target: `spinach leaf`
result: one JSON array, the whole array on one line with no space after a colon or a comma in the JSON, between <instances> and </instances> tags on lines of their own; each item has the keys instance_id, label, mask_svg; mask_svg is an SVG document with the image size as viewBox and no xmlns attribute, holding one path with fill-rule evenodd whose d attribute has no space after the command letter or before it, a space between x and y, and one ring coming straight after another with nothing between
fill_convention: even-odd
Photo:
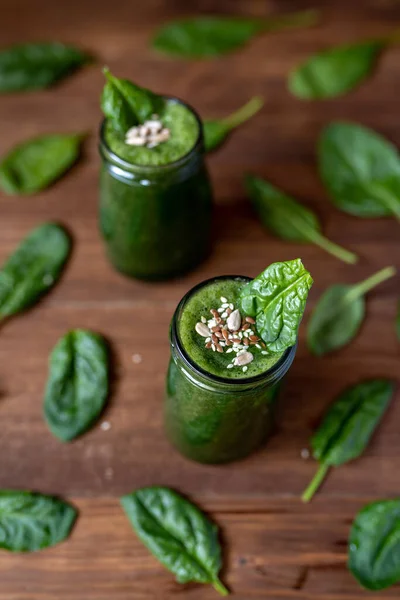
<instances>
[{"instance_id":1,"label":"spinach leaf","mask_svg":"<svg viewBox=\"0 0 400 600\"><path fill-rule=\"evenodd\" d=\"M298 242L313 243L339 259L351 264L357 263L358 258L355 254L348 251L334 243L321 234L318 218L313 212L282 192L266 181L253 176L246 176L246 186L253 206L263 225L281 238L289 241Z\"/></svg>"},{"instance_id":2,"label":"spinach leaf","mask_svg":"<svg viewBox=\"0 0 400 600\"><path fill-rule=\"evenodd\" d=\"M59 43L47 42L45 43L30 43L13 46L0 52L0 92L15 92L46 88L62 79L83 65L91 60L89 56L76 48Z\"/></svg>"},{"instance_id":3,"label":"spinach leaf","mask_svg":"<svg viewBox=\"0 0 400 600\"><path fill-rule=\"evenodd\" d=\"M203 124L204 126L204 138L205 148L207 152L215 149L225 140L229 133L240 125L244 123L257 113L263 106L264 102L262 98L257 96L253 98L238 110L227 117L216 120L205 120Z\"/></svg>"},{"instance_id":4,"label":"spinach leaf","mask_svg":"<svg viewBox=\"0 0 400 600\"><path fill-rule=\"evenodd\" d=\"M302 99L320 99L337 97L350 91L368 76L375 65L379 55L385 44L383 41L371 41L354 44L338 46L318 53L310 57L290 74L288 81L289 90L295 96Z\"/></svg>"},{"instance_id":5,"label":"spinach leaf","mask_svg":"<svg viewBox=\"0 0 400 600\"><path fill-rule=\"evenodd\" d=\"M163 110L164 102L163 98L144 88L140 87L126 79L120 79L112 75L107 67L103 71L107 80L102 93L101 102L101 108L106 118L111 122L114 129L119 132L125 134L128 129L133 126L143 122L154 114L158 114Z\"/></svg>"},{"instance_id":6,"label":"spinach leaf","mask_svg":"<svg viewBox=\"0 0 400 600\"><path fill-rule=\"evenodd\" d=\"M234 51L247 43L256 35L262 32L267 32L290 28L307 27L316 23L319 15L318 11L312 10L306 10L300 12L275 16L267 18L249 18L214 16L197 17L184 19L169 23L159 29L152 41L153 48L161 52L184 58L206 58L218 56Z\"/></svg>"},{"instance_id":7,"label":"spinach leaf","mask_svg":"<svg viewBox=\"0 0 400 600\"><path fill-rule=\"evenodd\" d=\"M44 408L44 416L51 432L62 441L70 441L83 433L96 421L103 409L109 392L108 353L107 344L102 337L90 331L76 329L70 331L60 339L51 353L50 362L50 371L45 393Z\"/></svg>"},{"instance_id":8,"label":"spinach leaf","mask_svg":"<svg viewBox=\"0 0 400 600\"><path fill-rule=\"evenodd\" d=\"M382 137L371 130L355 124L336 122L327 126L323 132L319 143L318 154L320 175L328 190L334 203L339 209L359 217L375 217L393 215L400 220L400 157L396 148Z\"/></svg>"},{"instance_id":9,"label":"spinach leaf","mask_svg":"<svg viewBox=\"0 0 400 600\"><path fill-rule=\"evenodd\" d=\"M0 270L0 320L20 312L36 303L40 296L52 288L59 278L64 265L69 255L71 246L70 238L63 228L53 223L46 223L31 231L5 263Z\"/></svg>"},{"instance_id":10,"label":"spinach leaf","mask_svg":"<svg viewBox=\"0 0 400 600\"><path fill-rule=\"evenodd\" d=\"M303 315L308 294L313 282L310 274L303 265L300 259L272 264L262 273L243 288L240 298L241 308L244 314L256 318L257 331L265 343L268 350L277 353L282 352L296 343L299 326Z\"/></svg>"},{"instance_id":11,"label":"spinach leaf","mask_svg":"<svg viewBox=\"0 0 400 600\"><path fill-rule=\"evenodd\" d=\"M391 381L383 379L376 379L363 382L347 389L343 392L328 411L321 425L311 440L313 456L320 464L317 473L301 497L304 502L309 502L322 483L331 466L338 466L357 458L363 453L389 404L394 392L394 387Z\"/></svg>"},{"instance_id":12,"label":"spinach leaf","mask_svg":"<svg viewBox=\"0 0 400 600\"><path fill-rule=\"evenodd\" d=\"M175 574L178 583L185 583L191 581L202 583L210 583L223 596L228 595L228 591L217 577L221 567L221 552L218 540L218 529L198 508L172 490L162 487L148 487L136 491L121 498L121 503L137 535L154 556L168 569Z\"/></svg>"},{"instance_id":13,"label":"spinach leaf","mask_svg":"<svg viewBox=\"0 0 400 600\"><path fill-rule=\"evenodd\" d=\"M18 145L6 155L0 163L0 187L8 194L29 195L44 189L62 176L77 160L83 135L76 135L59 134L55 135L47 135L31 139Z\"/></svg>"},{"instance_id":14,"label":"spinach leaf","mask_svg":"<svg viewBox=\"0 0 400 600\"><path fill-rule=\"evenodd\" d=\"M14 552L33 552L56 545L68 537L77 517L77 512L72 506L63 501L53 497L27 491L0 490L0 548Z\"/></svg>"},{"instance_id":15,"label":"spinach leaf","mask_svg":"<svg viewBox=\"0 0 400 600\"><path fill-rule=\"evenodd\" d=\"M400 497L392 500L383 500L369 504L360 511L353 522L349 538L348 568L361 585L368 590L382 590L400 581Z\"/></svg>"},{"instance_id":16,"label":"spinach leaf","mask_svg":"<svg viewBox=\"0 0 400 600\"><path fill-rule=\"evenodd\" d=\"M396 271L395 267L387 267L361 282L354 285L336 284L328 288L322 295L313 310L308 324L307 337L308 347L313 354L320 356L344 346L350 342L357 334L365 315L365 301L364 297L366 293L384 281L395 275Z\"/></svg>"}]
</instances>

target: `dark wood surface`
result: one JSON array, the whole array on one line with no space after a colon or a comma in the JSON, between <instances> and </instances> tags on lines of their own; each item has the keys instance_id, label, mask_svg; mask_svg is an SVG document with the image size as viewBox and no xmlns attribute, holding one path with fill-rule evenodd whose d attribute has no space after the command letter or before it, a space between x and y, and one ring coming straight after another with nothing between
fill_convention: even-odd
<instances>
[{"instance_id":1,"label":"dark wood surface","mask_svg":"<svg viewBox=\"0 0 400 600\"><path fill-rule=\"evenodd\" d=\"M49 91L0 97L0 153L31 135L54 131L91 131L82 161L59 184L32 198L0 196L0 260L4 259L31 227L53 218L69 226L75 241L74 255L59 286L33 310L3 325L0 335L0 488L30 488L71 498L82 513L70 541L42 553L24 556L0 554L0 600L92 600L215 599L214 590L198 585L179 586L138 541L119 507L118 496L142 485L163 484L179 489L204 507L222 527L225 551L224 579L238 599L354 600L368 596L346 570L346 541L352 517L366 501L399 494L400 450L398 396L363 458L334 471L311 506L302 506L298 496L315 472L315 463L299 456L326 407L341 389L371 375L398 377L400 349L393 327L399 288L397 277L368 296L368 317L358 338L344 350L323 359L314 358L306 351L303 325L298 353L287 383L280 428L265 449L244 462L222 467L199 466L182 458L165 441L162 424L164 375L168 359L168 324L177 302L190 287L209 276L234 272L253 276L271 262L301 256L315 278L308 311L327 285L339 281L354 282L389 264L399 264L399 224L391 219L360 221L334 210L317 178L314 144L323 125L333 119L353 119L375 128L400 145L400 123L397 84L400 74L400 48L387 50L371 80L346 98L320 103L302 103L287 94L285 80L288 70L308 54L327 45L387 33L400 21L400 5L394 1L322 2L324 21L317 28L258 38L243 51L214 61L183 62L156 55L147 46L153 27L172 17L201 11L259 15L308 7L307 2L211 1L97 1L3 0L0 25L2 46L18 41L52 39L76 43L94 52L100 61ZM186 98L206 116L223 116L257 93L265 97L265 109L208 160L218 200L213 256L195 272L178 281L153 285L128 280L112 271L105 259L97 227L97 130L100 118L98 99L103 82L99 66L104 63L117 73L151 88ZM110 339L116 358L115 390L104 418L112 424L108 432L98 426L74 443L62 445L46 430L41 409L49 352L67 328L84 326L98 330ZM242 173L250 171L270 179L314 208L320 214L326 235L362 256L357 267L346 266L315 247L283 243L263 231L250 211L241 184ZM374 599L399 598L399 587L374 595ZM132 354L141 354L142 363L134 364Z\"/></svg>"}]
</instances>

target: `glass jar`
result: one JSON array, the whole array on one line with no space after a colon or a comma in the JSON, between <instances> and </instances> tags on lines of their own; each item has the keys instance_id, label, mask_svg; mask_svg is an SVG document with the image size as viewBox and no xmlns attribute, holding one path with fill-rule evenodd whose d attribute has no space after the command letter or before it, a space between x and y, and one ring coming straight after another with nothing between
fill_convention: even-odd
<instances>
[{"instance_id":1,"label":"glass jar","mask_svg":"<svg viewBox=\"0 0 400 600\"><path fill-rule=\"evenodd\" d=\"M159 166L147 166L135 165L125 161L111 151L106 142L104 133L105 121L101 128L99 149L102 160L100 180L100 228L110 261L118 271L135 278L150 280L160 280L177 276L193 268L207 256L210 247L212 208L212 193L204 158L204 149L202 124L197 114L191 109L199 122L199 136L192 150L177 161Z\"/></svg>"},{"instance_id":2,"label":"glass jar","mask_svg":"<svg viewBox=\"0 0 400 600\"><path fill-rule=\"evenodd\" d=\"M288 349L271 369L259 375L244 379L230 379L214 375L206 372L192 361L182 346L178 331L179 318L191 289L182 300L175 311L170 330L171 356L167 376L165 410L165 421L167 436L175 447L186 457L202 463L224 463L244 458L256 450L267 441L275 422L275 409L281 382L293 362L297 346Z\"/></svg>"}]
</instances>

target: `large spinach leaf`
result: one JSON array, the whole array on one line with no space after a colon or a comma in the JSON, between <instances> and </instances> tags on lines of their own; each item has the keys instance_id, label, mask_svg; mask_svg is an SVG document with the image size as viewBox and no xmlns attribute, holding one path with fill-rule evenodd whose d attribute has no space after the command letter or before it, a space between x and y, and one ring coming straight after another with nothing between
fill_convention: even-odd
<instances>
[{"instance_id":1,"label":"large spinach leaf","mask_svg":"<svg viewBox=\"0 0 400 600\"><path fill-rule=\"evenodd\" d=\"M383 500L369 504L360 511L353 522L349 538L348 568L363 587L369 590L382 590L400 581L400 497L392 500Z\"/></svg>"},{"instance_id":2,"label":"large spinach leaf","mask_svg":"<svg viewBox=\"0 0 400 600\"><path fill-rule=\"evenodd\" d=\"M204 120L204 138L205 148L208 152L215 149L224 141L231 131L248 120L258 112L263 106L264 102L261 97L258 96L253 98L238 110L230 115L224 118L216 120Z\"/></svg>"},{"instance_id":3,"label":"large spinach leaf","mask_svg":"<svg viewBox=\"0 0 400 600\"><path fill-rule=\"evenodd\" d=\"M163 110L164 102L163 98L144 88L140 87L128 80L124 79L120 79L112 75L108 68L104 68L104 72L106 79L106 83L103 89L101 100L101 108L106 118L111 122L114 129L119 132L125 134L128 129L133 126L143 122L154 114L158 114Z\"/></svg>"},{"instance_id":4,"label":"large spinach leaf","mask_svg":"<svg viewBox=\"0 0 400 600\"><path fill-rule=\"evenodd\" d=\"M393 215L400 220L400 157L396 148L381 136L369 129L353 123L334 122L327 126L323 132L319 143L318 154L320 175L328 190L335 205L342 210L351 214L361 217L376 217L388 215Z\"/></svg>"},{"instance_id":5,"label":"large spinach leaf","mask_svg":"<svg viewBox=\"0 0 400 600\"><path fill-rule=\"evenodd\" d=\"M334 256L347 263L354 264L359 259L356 255L337 245L321 234L318 218L312 211L285 194L265 180L252 176L246 176L246 185L251 201L263 225L281 238L294 242L313 243Z\"/></svg>"},{"instance_id":6,"label":"large spinach leaf","mask_svg":"<svg viewBox=\"0 0 400 600\"><path fill-rule=\"evenodd\" d=\"M183 583L191 581L202 583L209 583L224 596L229 593L217 576L221 567L221 552L218 540L218 531L216 526L195 506L175 492L167 488L161 487L150 487L138 490L121 498L121 503L137 535L145 545L160 562L175 575L178 582Z\"/></svg>"},{"instance_id":7,"label":"large spinach leaf","mask_svg":"<svg viewBox=\"0 0 400 600\"><path fill-rule=\"evenodd\" d=\"M322 295L314 308L308 324L307 337L308 346L313 354L320 356L344 346L350 342L357 334L365 316L365 301L364 297L367 292L389 278L394 276L396 272L395 267L387 267L361 282L354 285L336 284L329 287Z\"/></svg>"},{"instance_id":8,"label":"large spinach leaf","mask_svg":"<svg viewBox=\"0 0 400 600\"><path fill-rule=\"evenodd\" d=\"M31 139L18 145L5 156L0 163L0 187L8 194L16 194L29 195L44 189L62 176L77 160L83 135L76 135L58 134L56 135L47 135Z\"/></svg>"},{"instance_id":9,"label":"large spinach leaf","mask_svg":"<svg viewBox=\"0 0 400 600\"><path fill-rule=\"evenodd\" d=\"M282 352L296 343L299 326L303 315L308 294L313 282L311 275L305 268L300 259L272 264L262 273L243 288L240 298L241 308L244 314L256 318L256 324L258 332L271 352Z\"/></svg>"},{"instance_id":10,"label":"large spinach leaf","mask_svg":"<svg viewBox=\"0 0 400 600\"><path fill-rule=\"evenodd\" d=\"M70 238L62 227L52 223L45 223L35 229L24 239L16 250L8 259L0 270L0 319L13 315L31 306L56 283L60 276L64 265L69 255L71 246Z\"/></svg>"},{"instance_id":11,"label":"large spinach leaf","mask_svg":"<svg viewBox=\"0 0 400 600\"><path fill-rule=\"evenodd\" d=\"M22 91L46 88L60 80L90 60L89 56L76 48L59 43L47 42L45 43L30 43L13 46L0 52L0 92L9 92Z\"/></svg>"},{"instance_id":12,"label":"large spinach leaf","mask_svg":"<svg viewBox=\"0 0 400 600\"><path fill-rule=\"evenodd\" d=\"M249 18L214 16L197 17L184 19L166 24L157 31L151 43L156 50L169 54L185 58L207 58L221 55L236 50L248 42L256 35L262 32L274 31L288 28L307 27L316 23L319 15L316 10L306 10L300 12L274 16L267 18Z\"/></svg>"},{"instance_id":13,"label":"large spinach leaf","mask_svg":"<svg viewBox=\"0 0 400 600\"><path fill-rule=\"evenodd\" d=\"M25 491L0 490L0 548L14 552L34 552L57 544L68 537L77 517L77 512L72 506L59 499L31 492Z\"/></svg>"},{"instance_id":14,"label":"large spinach leaf","mask_svg":"<svg viewBox=\"0 0 400 600\"><path fill-rule=\"evenodd\" d=\"M370 74L385 43L381 41L371 41L348 45L338 46L318 53L310 57L289 75L288 86L292 94L301 99L320 99L337 97L350 91Z\"/></svg>"},{"instance_id":15,"label":"large spinach leaf","mask_svg":"<svg viewBox=\"0 0 400 600\"><path fill-rule=\"evenodd\" d=\"M328 411L319 428L311 439L311 444L313 451L313 457L321 464L314 478L302 496L303 502L309 502L325 478L331 466L339 466L360 456L366 448L386 409L393 395L394 387L391 381L383 379L376 379L363 382L347 389L343 392Z\"/></svg>"},{"instance_id":16,"label":"large spinach leaf","mask_svg":"<svg viewBox=\"0 0 400 600\"><path fill-rule=\"evenodd\" d=\"M69 332L60 339L51 353L49 377L46 388L44 404L44 414L47 424L54 435L63 441L69 441L82 434L92 425L102 412L109 392L108 353L107 345L104 338L90 331L76 329Z\"/></svg>"}]
</instances>

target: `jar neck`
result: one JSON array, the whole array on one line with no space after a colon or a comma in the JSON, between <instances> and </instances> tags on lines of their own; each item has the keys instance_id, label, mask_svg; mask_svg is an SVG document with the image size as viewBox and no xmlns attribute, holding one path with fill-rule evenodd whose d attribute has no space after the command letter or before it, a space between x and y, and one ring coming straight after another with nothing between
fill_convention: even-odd
<instances>
[{"instance_id":1,"label":"jar neck","mask_svg":"<svg viewBox=\"0 0 400 600\"><path fill-rule=\"evenodd\" d=\"M194 291L198 291L202 287L207 285L213 281L226 278L225 276L206 281L189 291L180 302L175 312L171 323L170 332L170 342L172 358L177 366L184 375L196 385L211 391L225 393L251 391L260 387L275 385L283 378L289 369L294 359L296 353L297 345L287 349L286 351L272 368L265 372L255 376L247 378L233 379L222 377L208 373L196 364L190 357L183 346L179 335L178 326L182 311L188 299ZM239 277L242 279L248 279L240 276L232 276L228 279Z\"/></svg>"},{"instance_id":2,"label":"jar neck","mask_svg":"<svg viewBox=\"0 0 400 600\"><path fill-rule=\"evenodd\" d=\"M122 158L113 152L109 146L106 139L106 119L101 123L100 134L99 151L106 169L117 179L129 182L135 182L148 186L153 184L157 184L161 181L178 182L186 179L198 170L203 163L204 149L203 124L195 109L175 98L164 96L165 100L176 102L185 105L194 115L198 124L198 136L191 150L179 159L170 163L159 165L144 165L134 164Z\"/></svg>"}]
</instances>

